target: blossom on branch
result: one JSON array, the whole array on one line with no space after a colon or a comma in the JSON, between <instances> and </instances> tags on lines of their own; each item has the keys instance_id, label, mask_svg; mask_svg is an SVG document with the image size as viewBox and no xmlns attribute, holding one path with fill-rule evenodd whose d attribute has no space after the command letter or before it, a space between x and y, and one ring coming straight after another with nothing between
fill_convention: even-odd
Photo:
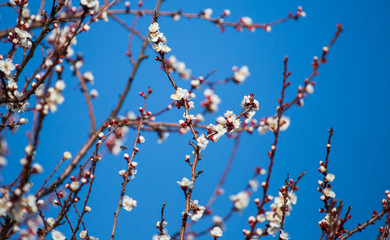
<instances>
[{"instance_id":1,"label":"blossom on branch","mask_svg":"<svg viewBox=\"0 0 390 240\"><path fill-rule=\"evenodd\" d=\"M165 44L167 41L166 37L159 31L159 27L160 29L158 22L153 22L149 27L149 35L148 40L153 44L152 47L156 52L159 52L163 54L167 53L172 50Z\"/></svg>"},{"instance_id":2,"label":"blossom on branch","mask_svg":"<svg viewBox=\"0 0 390 240\"><path fill-rule=\"evenodd\" d=\"M210 231L210 235L217 238L222 236L223 231L222 231L220 227L215 227Z\"/></svg>"},{"instance_id":3,"label":"blossom on branch","mask_svg":"<svg viewBox=\"0 0 390 240\"><path fill-rule=\"evenodd\" d=\"M173 100L174 100L178 101L184 99L189 99L189 95L190 96L187 89L177 88L176 92L169 97Z\"/></svg>"},{"instance_id":4,"label":"blossom on branch","mask_svg":"<svg viewBox=\"0 0 390 240\"><path fill-rule=\"evenodd\" d=\"M125 210L130 211L135 207L137 206L137 201L126 195L127 196L124 196L122 201L122 205Z\"/></svg>"}]
</instances>

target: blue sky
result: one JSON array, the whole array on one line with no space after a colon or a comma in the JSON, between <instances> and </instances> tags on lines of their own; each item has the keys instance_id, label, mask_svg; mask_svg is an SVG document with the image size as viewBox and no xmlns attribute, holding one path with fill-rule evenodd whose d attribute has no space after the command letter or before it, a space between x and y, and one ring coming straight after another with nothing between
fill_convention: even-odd
<instances>
[{"instance_id":1,"label":"blue sky","mask_svg":"<svg viewBox=\"0 0 390 240\"><path fill-rule=\"evenodd\" d=\"M389 188L389 135L387 95L390 88L387 74L390 36L389 21L390 2L378 1L371 4L361 1L221 1L190 1L170 0L163 3L161 10L170 11L181 9L185 12L197 13L206 8L213 8L215 17L225 9L230 9L232 13L225 21L235 21L242 16L250 16L256 22L264 23L283 17L300 5L307 14L306 18L274 26L269 34L262 30L238 32L229 28L222 34L217 27L203 20L186 18L174 23L171 18L159 18L160 26L174 55L188 66L196 76L204 75L214 69L217 71L210 80L218 80L231 75L231 66L248 65L251 75L243 85L230 84L217 88L216 92L222 100L218 113L206 118L206 124L228 110L239 111L242 96L254 93L261 106L255 117L259 118L274 114L282 83L283 57L288 55L292 86L287 91L287 98L295 97L296 89L311 72L311 61L331 39L339 22L344 25L344 31L328 55L328 63L320 67L314 94L309 96L302 108L294 107L285 114L291 118L290 128L281 134L271 181L270 194L276 195L288 172L293 177L306 170L306 175L299 184L298 201L286 223L286 230L293 239L319 238L321 233L317 224L324 216L317 212L321 206L320 195L316 190L321 175L317 170L319 161L324 159L329 127L335 128L329 171L337 175L333 187L339 200L343 200L345 206L352 206L352 218L345 227L350 229L370 218L373 210L380 210L384 191ZM175 182L184 177L190 177L190 170L183 157L192 151L188 145L189 135L172 134L163 144L158 145L156 134L144 133L146 139L135 159L139 164L137 177L128 186L126 193L138 201L138 206L131 212L121 211L116 239L149 239L156 233L155 224L159 217L161 205L165 202L169 233L175 232L180 225L184 202L183 193ZM93 102L98 123L102 122L110 112L124 86L131 69L125 54L128 42L128 33L111 20L94 25L88 33L80 36L75 50L86 56L81 72L92 71L95 76L95 86L101 95ZM50 114L45 121L36 160L42 164L47 175L66 150L71 151L74 156L88 137L89 123L83 96L77 88L77 81L68 70L63 77L67 85L64 95L66 99L56 114ZM125 167L122 157L107 155L99 164L91 204L93 211L85 219L89 233L106 240L112 228L112 212L115 210L122 182L117 172ZM274 137L269 133L263 136L255 134L244 134L234 164L224 187L225 193L216 202L213 209L215 214L223 216L231 205L228 195L241 191L251 176L255 166L267 167L269 162L267 154ZM173 92L168 80L154 59L155 53L149 49L146 54L150 57L143 62L121 113L123 116L128 110L136 111L143 102L137 93L150 87L154 90L147 108L154 113L170 103L169 97ZM224 169L234 141L225 138L208 146L199 167L205 171L198 179L193 198L206 203ZM30 123L14 135L7 135L11 151L7 167L2 173L5 182L9 182L20 168L19 160L27 143L25 132L30 129ZM226 223L227 229L222 239L243 239L242 228L248 228L247 218L255 213L254 203ZM13 26L15 17L7 7L0 9L0 25L6 27ZM350 239L374 239L381 224L377 224ZM173 110L159 120L177 122L182 114L181 110ZM145 35L151 16L146 16L139 21L138 29ZM189 83L174 76L179 86L188 88ZM129 131L127 145L132 144L136 132ZM7 52L9 46L1 42L0 49L2 54ZM194 229L201 229L210 222L210 218ZM196 105L202 100L202 92L198 91ZM38 9L37 3L30 1L30 9ZM131 24L133 16L123 16L124 20ZM138 53L139 41L135 39L134 52ZM152 8L155 1L146 1L145 6ZM32 62L27 72L31 72L37 62ZM37 187L44 180L36 176ZM64 225L59 230L70 233ZM32 117L27 113L23 117ZM200 239L212 239L208 236Z\"/></svg>"}]
</instances>

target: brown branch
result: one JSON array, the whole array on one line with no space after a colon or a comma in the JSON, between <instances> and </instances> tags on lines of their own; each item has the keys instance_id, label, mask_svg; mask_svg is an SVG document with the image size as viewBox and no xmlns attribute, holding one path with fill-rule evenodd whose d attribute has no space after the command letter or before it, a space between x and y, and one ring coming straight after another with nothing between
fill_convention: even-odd
<instances>
[{"instance_id":1,"label":"brown branch","mask_svg":"<svg viewBox=\"0 0 390 240\"><path fill-rule=\"evenodd\" d=\"M350 231L345 235L340 238L340 240L344 240L348 238L354 234L361 231L361 230L366 228L368 226L372 224L374 224L374 222L380 219L381 219L382 216L390 210L389 208L383 208L383 210L378 214L374 216L363 224L358 226L352 230Z\"/></svg>"},{"instance_id":2,"label":"brown branch","mask_svg":"<svg viewBox=\"0 0 390 240\"><path fill-rule=\"evenodd\" d=\"M206 209L209 209L217 198L219 189L222 188L223 185L226 179L234 160L239 146L239 141L241 136L239 133L238 135L234 137L235 143L233 147L232 151L227 164L222 175L212 194L206 206Z\"/></svg>"},{"instance_id":3,"label":"brown branch","mask_svg":"<svg viewBox=\"0 0 390 240\"><path fill-rule=\"evenodd\" d=\"M92 135L95 131L96 125L96 121L95 116L93 111L93 107L91 99L91 97L88 92L84 77L83 77L78 69L74 65L74 72L78 79L81 86L81 90L86 100L88 108L88 113L91 123L90 135Z\"/></svg>"},{"instance_id":4,"label":"brown branch","mask_svg":"<svg viewBox=\"0 0 390 240\"><path fill-rule=\"evenodd\" d=\"M122 201L125 194L126 187L128 183L128 178L132 167L132 163L135 156L138 151L137 146L138 141L140 136L142 123L144 118L144 113L142 113L139 126L137 130L137 134L135 139L133 145L131 156L128 162L126 174L123 177L122 189L121 190L119 199L116 211L115 210L114 216L113 225L110 239L113 240L114 239L117 223L119 213L122 206ZM146 109L147 99L150 93L151 93L150 89L148 89L148 93L145 97L143 109L145 110Z\"/></svg>"}]
</instances>

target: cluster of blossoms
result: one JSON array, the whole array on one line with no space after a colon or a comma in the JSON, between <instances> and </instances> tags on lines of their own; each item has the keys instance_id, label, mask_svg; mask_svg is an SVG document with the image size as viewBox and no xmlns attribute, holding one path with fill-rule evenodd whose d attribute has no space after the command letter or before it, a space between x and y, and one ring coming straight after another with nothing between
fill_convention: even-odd
<instances>
[{"instance_id":1,"label":"cluster of blossoms","mask_svg":"<svg viewBox=\"0 0 390 240\"><path fill-rule=\"evenodd\" d=\"M134 179L136 174L137 174L137 170L136 167L138 166L138 162L134 161L133 160L130 164L130 167L128 175L131 179ZM126 175L126 169L125 171L124 169L119 171L119 175L122 177L125 177ZM129 165L129 161L130 157L129 154L125 153L124 156L124 158L127 162ZM140 136L140 137L144 138L141 136Z\"/></svg>"},{"instance_id":2,"label":"cluster of blossoms","mask_svg":"<svg viewBox=\"0 0 390 240\"><path fill-rule=\"evenodd\" d=\"M37 111L41 111L43 112L41 113L48 114L49 108L52 113L53 113L57 111L57 105L62 104L65 100L62 94L62 92L65 88L66 86L64 81L62 80L57 80L54 87L50 87L47 91L46 95L44 97L44 88L42 84L38 87L34 95L38 98L42 97L42 98L36 106L35 108Z\"/></svg>"},{"instance_id":3,"label":"cluster of blossoms","mask_svg":"<svg viewBox=\"0 0 390 240\"><path fill-rule=\"evenodd\" d=\"M167 230L165 229L163 229L162 233L154 235L152 239L155 240L170 240L171 238L171 236L167 234ZM159 221L157 221L156 226L156 228L160 229L162 228L164 228L169 224L165 221L162 222L162 223Z\"/></svg>"},{"instance_id":4,"label":"cluster of blossoms","mask_svg":"<svg viewBox=\"0 0 390 240\"><path fill-rule=\"evenodd\" d=\"M279 192L279 196L274 198L274 202L270 205L271 211L266 212L266 219L269 223L269 227L267 230L268 234L275 236L279 230L280 225L283 217L283 208L284 210L284 214L285 216L289 216L291 211L292 211L292 204L296 204L297 200L297 196L296 195L292 190L286 193L285 194L286 188L282 187ZM287 233L284 233L285 238L281 238L283 239L287 239ZM285 199L285 195L287 195L287 199ZM284 207L285 201L286 201L285 209ZM261 218L263 217L258 217Z\"/></svg>"},{"instance_id":5,"label":"cluster of blossoms","mask_svg":"<svg viewBox=\"0 0 390 240\"><path fill-rule=\"evenodd\" d=\"M47 40L49 44L53 45L53 47L65 45L73 35L76 30L74 26L66 26L63 28L56 28L48 35ZM74 51L71 45L76 45L77 41L76 37L73 37L70 43L71 43L68 47L66 53L66 57L68 58L73 56L74 55ZM80 63L75 68L79 68Z\"/></svg>"},{"instance_id":6,"label":"cluster of blossoms","mask_svg":"<svg viewBox=\"0 0 390 240\"><path fill-rule=\"evenodd\" d=\"M322 193L322 196L319 198L323 201L325 201L330 198L332 199L336 197L336 196L335 192L331 189L331 185L329 183L333 182L335 178L335 175L330 173L327 173L327 169L322 160L319 164L320 166L318 170L324 175L324 181L319 180L318 183L319 184L318 191Z\"/></svg>"},{"instance_id":7,"label":"cluster of blossoms","mask_svg":"<svg viewBox=\"0 0 390 240\"><path fill-rule=\"evenodd\" d=\"M117 155L119 154L126 138L125 139L126 134L129 130L128 127L124 126L122 127L121 127L117 130L111 135L106 139L105 144L107 148L112 154Z\"/></svg>"},{"instance_id":8,"label":"cluster of blossoms","mask_svg":"<svg viewBox=\"0 0 390 240\"><path fill-rule=\"evenodd\" d=\"M298 95L297 93L298 100L297 105L299 106L303 106L304 104L304 99L306 96L306 94L310 94L314 93L314 87L316 84L316 82L314 81L309 82L309 80L307 79L305 79L305 85L304 87L300 86L302 85L298 86Z\"/></svg>"},{"instance_id":9,"label":"cluster of blossoms","mask_svg":"<svg viewBox=\"0 0 390 240\"><path fill-rule=\"evenodd\" d=\"M0 71L4 74L7 79L11 79L11 74L14 69L15 71L15 66L12 61L12 59L8 58L5 60L3 60L3 56L0 56Z\"/></svg>"},{"instance_id":10,"label":"cluster of blossoms","mask_svg":"<svg viewBox=\"0 0 390 240\"><path fill-rule=\"evenodd\" d=\"M94 240L99 240L98 238L91 236L88 235L88 231L86 230L82 230L84 231L81 231L79 235L81 239Z\"/></svg>"},{"instance_id":11,"label":"cluster of blossoms","mask_svg":"<svg viewBox=\"0 0 390 240\"><path fill-rule=\"evenodd\" d=\"M29 106L29 103L19 101L19 98L22 94L18 91L18 87L17 83L13 80L12 75L12 71L16 69L17 65L14 64L11 58L8 58L4 60L2 55L0 55L0 74L2 74L7 81L6 90L7 88L7 96L5 96L11 100L6 104L5 105L6 108L14 112L22 112L26 111L28 106Z\"/></svg>"},{"instance_id":12,"label":"cluster of blossoms","mask_svg":"<svg viewBox=\"0 0 390 240\"><path fill-rule=\"evenodd\" d=\"M80 4L84 7L88 9L92 9L97 12L99 9L99 1L97 0L80 0Z\"/></svg>"},{"instance_id":13,"label":"cluster of blossoms","mask_svg":"<svg viewBox=\"0 0 390 240\"><path fill-rule=\"evenodd\" d=\"M233 66L233 68L232 69L234 74L233 77L234 82L239 83L243 83L250 74L248 67L244 65L239 70L237 66Z\"/></svg>"},{"instance_id":14,"label":"cluster of blossoms","mask_svg":"<svg viewBox=\"0 0 390 240\"><path fill-rule=\"evenodd\" d=\"M184 62L178 61L176 57L172 55L171 55L166 62L167 63L168 71L171 72L175 72L179 73L180 78L185 79L190 79L191 77L191 69L186 68L186 64Z\"/></svg>"},{"instance_id":15,"label":"cluster of blossoms","mask_svg":"<svg viewBox=\"0 0 390 240\"><path fill-rule=\"evenodd\" d=\"M171 99L177 101L182 101L182 100L184 101L189 99L190 97L190 95L187 89L177 88L175 92L175 93L170 96Z\"/></svg>"},{"instance_id":16,"label":"cluster of blossoms","mask_svg":"<svg viewBox=\"0 0 390 240\"><path fill-rule=\"evenodd\" d=\"M249 16L244 16L239 19L240 26L238 28L239 31L241 31L241 28L245 28L250 30L250 31L254 32L255 30L256 25L254 24L252 18L248 17ZM264 29L268 32L270 32L272 27L268 26Z\"/></svg>"},{"instance_id":17,"label":"cluster of blossoms","mask_svg":"<svg viewBox=\"0 0 390 240\"><path fill-rule=\"evenodd\" d=\"M217 118L217 125L209 124L208 129L208 138L214 142L215 142L222 136L227 132L233 133L238 129L240 128L241 124L241 120L231 111L227 111L224 115L224 117L221 117L221 116Z\"/></svg>"},{"instance_id":18,"label":"cluster of blossoms","mask_svg":"<svg viewBox=\"0 0 390 240\"><path fill-rule=\"evenodd\" d=\"M8 190L4 189L0 189L2 195L0 199L0 216L7 216L13 220L19 223L23 222L25 215L28 213L35 214L38 210L36 203L36 199L34 195L20 196L22 193L21 189L17 188L14 192L14 196L15 197L11 198L11 194ZM24 192L28 191L32 184L26 184L23 190Z\"/></svg>"},{"instance_id":19,"label":"cluster of blossoms","mask_svg":"<svg viewBox=\"0 0 390 240\"><path fill-rule=\"evenodd\" d=\"M153 44L152 46L155 51L163 54L167 53L172 50L166 44L167 40L165 36L159 30L160 27L159 26L158 22L153 22L149 27L149 35L148 40Z\"/></svg>"},{"instance_id":20,"label":"cluster of blossoms","mask_svg":"<svg viewBox=\"0 0 390 240\"><path fill-rule=\"evenodd\" d=\"M245 116L245 123L247 123L251 122L252 118L256 112L258 109L259 111L259 102L255 99L252 97L255 95L251 94L247 96L244 96L243 100L241 102L241 107L249 109L249 111L245 113L244 118Z\"/></svg>"},{"instance_id":21,"label":"cluster of blossoms","mask_svg":"<svg viewBox=\"0 0 390 240\"><path fill-rule=\"evenodd\" d=\"M209 142L205 136L206 135L202 134L196 139L197 143L197 147L198 146L202 149L200 150L205 150Z\"/></svg>"},{"instance_id":22,"label":"cluster of blossoms","mask_svg":"<svg viewBox=\"0 0 390 240\"><path fill-rule=\"evenodd\" d=\"M276 131L278 123L278 118L277 116L275 117L268 117L265 119L261 119L259 125L259 126L257 129L260 135L261 134L265 134L268 130L275 131ZM290 124L290 120L289 118L285 116L281 116L280 121L279 131L283 131L287 130Z\"/></svg>"},{"instance_id":23,"label":"cluster of blossoms","mask_svg":"<svg viewBox=\"0 0 390 240\"><path fill-rule=\"evenodd\" d=\"M192 221L197 221L203 216L205 209L205 207L200 205L199 204L198 200L191 200L190 205L190 212L188 214ZM184 215L184 211L182 214Z\"/></svg>"},{"instance_id":24,"label":"cluster of blossoms","mask_svg":"<svg viewBox=\"0 0 390 240\"><path fill-rule=\"evenodd\" d=\"M208 131L208 136L207 138L214 142L215 142L222 136L227 132L232 133L236 132L240 128L241 124L241 120L231 111L227 111L224 115L224 117L218 117L216 125L211 124L207 127ZM246 118L245 123L248 123L252 121L252 118L257 110L259 109L259 102L253 98L253 94L244 97L241 103L242 108L246 108L246 112L243 116Z\"/></svg>"},{"instance_id":25,"label":"cluster of blossoms","mask_svg":"<svg viewBox=\"0 0 390 240\"><path fill-rule=\"evenodd\" d=\"M23 47L23 48L28 49L32 46L32 42L31 41L32 35L27 31L17 27L14 29L15 33L14 35L11 31L9 34L8 40L12 42L14 44L18 44ZM24 27L25 27L26 24L24 25L21 26ZM23 28L25 29L27 28Z\"/></svg>"},{"instance_id":26,"label":"cluster of blossoms","mask_svg":"<svg viewBox=\"0 0 390 240\"><path fill-rule=\"evenodd\" d=\"M137 206L137 201L126 195L126 196L123 197L122 204L123 208L127 211L131 211L133 208Z\"/></svg>"},{"instance_id":27,"label":"cluster of blossoms","mask_svg":"<svg viewBox=\"0 0 390 240\"><path fill-rule=\"evenodd\" d=\"M244 209L248 206L250 198L249 197L250 193L247 191L241 191L235 195L232 195L231 194L230 199L233 203L236 210L240 211Z\"/></svg>"},{"instance_id":28,"label":"cluster of blossoms","mask_svg":"<svg viewBox=\"0 0 390 240\"><path fill-rule=\"evenodd\" d=\"M208 112L213 113L217 111L218 111L218 106L221 102L221 100L217 94L216 95L212 89L206 89L203 93L205 97L205 100L201 102L201 106L205 108ZM198 80L192 80L195 81L200 81Z\"/></svg>"},{"instance_id":29,"label":"cluster of blossoms","mask_svg":"<svg viewBox=\"0 0 390 240\"><path fill-rule=\"evenodd\" d=\"M55 240L66 240L66 238L61 232L56 230L52 230L51 233L52 239Z\"/></svg>"},{"instance_id":30,"label":"cluster of blossoms","mask_svg":"<svg viewBox=\"0 0 390 240\"><path fill-rule=\"evenodd\" d=\"M175 101L174 106L178 107L179 109L182 105L183 106L189 110L196 108L193 101L189 101L190 97L195 97L195 94L191 93L189 93L187 89L179 88L177 88L174 94L171 95L170 98ZM189 129L188 126L192 121L198 119L192 114L191 114L184 112L183 116L185 119L185 121L181 120L179 122L183 128L180 133L184 133Z\"/></svg>"}]
</instances>

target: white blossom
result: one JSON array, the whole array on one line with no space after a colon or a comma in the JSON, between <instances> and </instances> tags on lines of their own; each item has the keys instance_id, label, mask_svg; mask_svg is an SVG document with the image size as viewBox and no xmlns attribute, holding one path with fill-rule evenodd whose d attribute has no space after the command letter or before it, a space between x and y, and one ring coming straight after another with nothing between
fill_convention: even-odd
<instances>
[{"instance_id":1,"label":"white blossom","mask_svg":"<svg viewBox=\"0 0 390 240\"><path fill-rule=\"evenodd\" d=\"M205 136L206 135L202 134L195 140L197 141L197 145L203 150L205 150L207 146L208 142L208 141Z\"/></svg>"},{"instance_id":2,"label":"white blossom","mask_svg":"<svg viewBox=\"0 0 390 240\"><path fill-rule=\"evenodd\" d=\"M240 20L244 25L248 26L252 25L252 21L253 22L251 18L246 16L244 18L243 16Z\"/></svg>"},{"instance_id":3,"label":"white blossom","mask_svg":"<svg viewBox=\"0 0 390 240\"><path fill-rule=\"evenodd\" d=\"M5 60L0 60L0 70L6 75L10 75L13 70L15 69L15 65L13 64L12 59L8 58Z\"/></svg>"},{"instance_id":4,"label":"white blossom","mask_svg":"<svg viewBox=\"0 0 390 240\"><path fill-rule=\"evenodd\" d=\"M193 182L188 179L184 177L181 181L177 181L177 182L180 186L182 188L189 188L193 187Z\"/></svg>"},{"instance_id":5,"label":"white blossom","mask_svg":"<svg viewBox=\"0 0 390 240\"><path fill-rule=\"evenodd\" d=\"M213 12L214 11L210 8L206 8L208 9L204 9L202 12L204 18L209 19L211 16Z\"/></svg>"},{"instance_id":6,"label":"white blossom","mask_svg":"<svg viewBox=\"0 0 390 240\"><path fill-rule=\"evenodd\" d=\"M214 237L221 237L223 232L220 227L215 227L210 231L210 235Z\"/></svg>"},{"instance_id":7,"label":"white blossom","mask_svg":"<svg viewBox=\"0 0 390 240\"><path fill-rule=\"evenodd\" d=\"M52 230L51 233L51 237L52 235L53 240L66 240L66 238L61 232L56 230Z\"/></svg>"},{"instance_id":8,"label":"white blossom","mask_svg":"<svg viewBox=\"0 0 390 240\"><path fill-rule=\"evenodd\" d=\"M79 182L77 181L72 181L72 183L70 185L70 189L73 191L77 191L79 188Z\"/></svg>"},{"instance_id":9,"label":"white blossom","mask_svg":"<svg viewBox=\"0 0 390 240\"><path fill-rule=\"evenodd\" d=\"M187 89L177 88L176 92L169 97L173 100L178 100L176 101L183 99L187 99L189 98L189 94Z\"/></svg>"},{"instance_id":10,"label":"white blossom","mask_svg":"<svg viewBox=\"0 0 390 240\"><path fill-rule=\"evenodd\" d=\"M235 82L240 83L244 82L246 79L250 74L248 67L244 65L239 69L235 66L233 67L233 71L234 73L233 78Z\"/></svg>"},{"instance_id":11,"label":"white blossom","mask_svg":"<svg viewBox=\"0 0 390 240\"><path fill-rule=\"evenodd\" d=\"M323 191L323 194L327 197L331 198L335 198L336 195L334 191L329 188L325 188Z\"/></svg>"},{"instance_id":12,"label":"white blossom","mask_svg":"<svg viewBox=\"0 0 390 240\"><path fill-rule=\"evenodd\" d=\"M66 160L68 160L72 158L72 156L70 152L68 151L67 151L63 153L63 158Z\"/></svg>"},{"instance_id":13,"label":"white blossom","mask_svg":"<svg viewBox=\"0 0 390 240\"><path fill-rule=\"evenodd\" d=\"M233 202L235 209L240 210L242 210L248 206L249 202L249 195L247 191L242 191L235 195L231 195L230 198L230 200Z\"/></svg>"},{"instance_id":14,"label":"white blossom","mask_svg":"<svg viewBox=\"0 0 390 240\"><path fill-rule=\"evenodd\" d=\"M130 211L135 207L137 206L137 201L132 199L132 198L126 195L127 196L124 196L122 201L122 205L125 210Z\"/></svg>"},{"instance_id":15,"label":"white blossom","mask_svg":"<svg viewBox=\"0 0 390 240\"><path fill-rule=\"evenodd\" d=\"M80 0L80 4L88 8L98 10L99 6L99 1L97 0Z\"/></svg>"},{"instance_id":16,"label":"white blossom","mask_svg":"<svg viewBox=\"0 0 390 240\"><path fill-rule=\"evenodd\" d=\"M325 176L325 180L328 182L333 182L335 178L335 175L330 173L329 173Z\"/></svg>"},{"instance_id":17,"label":"white blossom","mask_svg":"<svg viewBox=\"0 0 390 240\"><path fill-rule=\"evenodd\" d=\"M79 235L81 239L85 239L87 237L88 233L86 230L82 230L84 231L81 231Z\"/></svg>"}]
</instances>

